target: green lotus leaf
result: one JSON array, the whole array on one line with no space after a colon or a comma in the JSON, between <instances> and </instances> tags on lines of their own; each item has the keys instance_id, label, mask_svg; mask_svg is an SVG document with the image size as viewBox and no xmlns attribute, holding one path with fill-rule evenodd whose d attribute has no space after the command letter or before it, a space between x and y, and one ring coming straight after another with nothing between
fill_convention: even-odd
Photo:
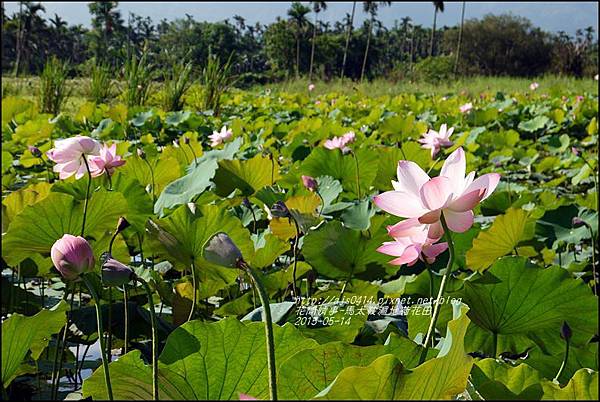
<instances>
[{"instance_id":1,"label":"green lotus leaf","mask_svg":"<svg viewBox=\"0 0 600 402\"><path fill-rule=\"evenodd\" d=\"M243 323L234 318L228 318L215 323L207 323L199 321L191 321L178 328L169 336L159 359L161 399L213 400L220 399L238 399L240 392L261 399L269 396L264 324L260 322ZM122 377L112 384L115 399L133 399L137 400L150 399L152 394L151 373L150 367L142 363L139 352L129 352L127 360L122 358L110 364L111 377ZM274 338L277 369L290 357L300 351L316 346L315 342L305 338L290 323L281 327L274 325ZM84 381L83 391L84 397L91 396L95 399L106 399L102 366Z\"/></svg>"},{"instance_id":2,"label":"green lotus leaf","mask_svg":"<svg viewBox=\"0 0 600 402\"><path fill-rule=\"evenodd\" d=\"M524 210L511 208L503 215L496 217L491 228L480 232L477 237L473 241L473 247L466 254L466 265L471 269L481 272L490 266L499 258L512 252L521 241L531 237L532 233L528 229L528 219L527 214Z\"/></svg>"},{"instance_id":3,"label":"green lotus leaf","mask_svg":"<svg viewBox=\"0 0 600 402\"><path fill-rule=\"evenodd\" d=\"M493 349L493 333L498 334L497 353L508 351L515 353L520 353L537 344L542 350L550 352L563 349L564 342L560 337L560 329L563 322L567 321L573 332L572 345L585 345L596 332L598 307L595 298L587 285L581 279L575 279L565 270L556 266L544 269L538 267L530 263L523 257L507 256L498 261L486 272L494 277L496 281L467 281L462 289L450 295L454 297L462 297L463 302L470 306L469 316L473 324L468 335L468 351L481 351L491 356Z\"/></svg>"},{"instance_id":4,"label":"green lotus leaf","mask_svg":"<svg viewBox=\"0 0 600 402\"><path fill-rule=\"evenodd\" d=\"M65 324L66 320L65 312L68 310L68 305L65 301L61 301L51 309L44 309L35 315L30 317L15 313L2 322L2 384L5 389L15 377L19 367L29 351L31 351L31 356L35 361L39 358L42 352L49 342L52 335L58 333Z\"/></svg>"},{"instance_id":5,"label":"green lotus leaf","mask_svg":"<svg viewBox=\"0 0 600 402\"><path fill-rule=\"evenodd\" d=\"M412 370L408 370L393 354L385 354L378 358L366 367L354 366L343 369L329 385L317 395L316 399L336 399L373 400L379 399L422 400L451 399L465 390L473 359L467 355L464 346L464 337L470 321L466 315L468 307L457 305L460 311L454 319L448 323L448 333L447 338L438 356L423 363Z\"/></svg>"},{"instance_id":6,"label":"green lotus leaf","mask_svg":"<svg viewBox=\"0 0 600 402\"><path fill-rule=\"evenodd\" d=\"M32 205L25 207L22 212L15 217L2 241L3 256L9 264L15 265L33 253L48 255L53 244L65 234L79 235L81 231L84 203L66 194L52 192L44 199ZM90 199L88 205L85 232L86 237L100 239L107 230L113 230L120 216L127 216L127 202L121 193L102 190L93 194Z\"/></svg>"}]
</instances>

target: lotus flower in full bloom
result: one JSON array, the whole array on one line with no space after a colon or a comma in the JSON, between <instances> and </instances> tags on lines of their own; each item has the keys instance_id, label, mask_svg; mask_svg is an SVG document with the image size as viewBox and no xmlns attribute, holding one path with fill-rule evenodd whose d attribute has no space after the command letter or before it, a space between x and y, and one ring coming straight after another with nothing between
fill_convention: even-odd
<instances>
[{"instance_id":1,"label":"lotus flower in full bloom","mask_svg":"<svg viewBox=\"0 0 600 402\"><path fill-rule=\"evenodd\" d=\"M441 147L448 147L453 145L453 142L449 140L450 135L454 132L454 126L448 129L446 124L441 124L439 131L431 130L423 134L423 138L419 139L418 142L422 144L422 148L431 149L431 156L433 159L439 151Z\"/></svg>"},{"instance_id":2,"label":"lotus flower in full bloom","mask_svg":"<svg viewBox=\"0 0 600 402\"><path fill-rule=\"evenodd\" d=\"M211 141L211 147L215 147L229 140L233 135L233 133L231 129L227 129L227 126L223 126L220 132L214 131L213 130L213 134L208 137Z\"/></svg>"},{"instance_id":3,"label":"lotus flower in full bloom","mask_svg":"<svg viewBox=\"0 0 600 402\"><path fill-rule=\"evenodd\" d=\"M349 131L340 137L335 137L332 139L327 140L324 144L325 148L332 150L335 149L340 149L344 152L348 150L347 145L355 141L356 137L355 133L353 131Z\"/></svg>"},{"instance_id":4,"label":"lotus flower in full bloom","mask_svg":"<svg viewBox=\"0 0 600 402\"><path fill-rule=\"evenodd\" d=\"M534 82L530 84L529 89L533 91L537 89L539 87L539 83L535 82Z\"/></svg>"},{"instance_id":5,"label":"lotus flower in full bloom","mask_svg":"<svg viewBox=\"0 0 600 402\"><path fill-rule=\"evenodd\" d=\"M460 106L459 109L461 113L466 113L473 109L473 104L470 102Z\"/></svg>"},{"instance_id":6,"label":"lotus flower in full bloom","mask_svg":"<svg viewBox=\"0 0 600 402\"><path fill-rule=\"evenodd\" d=\"M313 91L315 89L315 85L311 83L311 84L308 85L308 89L309 91Z\"/></svg>"},{"instance_id":7,"label":"lotus flower in full bloom","mask_svg":"<svg viewBox=\"0 0 600 402\"><path fill-rule=\"evenodd\" d=\"M421 224L416 217L399 222L397 225L387 226L388 234L394 238L394 242L385 242L377 250L378 252L397 257L389 263L393 265L398 265L407 264L411 266L419 260L425 259L428 263L433 263L436 257L447 249L449 245L445 242L435 244L441 237L444 232L436 232L439 227L433 225Z\"/></svg>"},{"instance_id":8,"label":"lotus flower in full bloom","mask_svg":"<svg viewBox=\"0 0 600 402\"><path fill-rule=\"evenodd\" d=\"M465 154L462 148L457 148L445 161L438 177L431 178L415 162L399 160L397 171L398 181L391 181L395 191L389 191L374 197L375 204L384 211L400 217L409 218L417 218L419 223L431 225L427 231L437 234L443 233L441 222L442 213L449 230L456 232L464 232L472 226L474 219L473 208L492 193L499 183L500 175L496 173L489 173L475 179L475 172L471 172L465 176L466 166Z\"/></svg>"},{"instance_id":9,"label":"lotus flower in full bloom","mask_svg":"<svg viewBox=\"0 0 600 402\"><path fill-rule=\"evenodd\" d=\"M84 176L87 172L86 163L84 159L91 155L100 155L100 145L98 141L86 136L76 136L69 138L55 141L54 148L50 149L46 154L49 159L57 164L53 167L54 172L59 172L60 179L65 179L73 175L78 179Z\"/></svg>"},{"instance_id":10,"label":"lotus flower in full bloom","mask_svg":"<svg viewBox=\"0 0 600 402\"><path fill-rule=\"evenodd\" d=\"M72 280L77 279L79 275L85 272L91 271L94 267L95 261L92 249L87 240L80 236L75 236L68 234L64 234L62 238L56 241L51 248L51 258L54 265L61 274L67 280Z\"/></svg>"},{"instance_id":11,"label":"lotus flower in full bloom","mask_svg":"<svg viewBox=\"0 0 600 402\"><path fill-rule=\"evenodd\" d=\"M121 156L116 154L116 143L109 147L105 143L100 151L98 156L93 156L89 157L90 164L90 168L94 177L102 175L105 171L111 177L117 167L124 165L127 162L121 158Z\"/></svg>"}]
</instances>

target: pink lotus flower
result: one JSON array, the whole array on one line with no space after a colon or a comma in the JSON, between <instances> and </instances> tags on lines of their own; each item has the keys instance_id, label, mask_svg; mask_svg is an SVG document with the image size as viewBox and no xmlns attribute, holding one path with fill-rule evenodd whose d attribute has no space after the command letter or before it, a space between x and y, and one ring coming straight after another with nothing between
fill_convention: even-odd
<instances>
[{"instance_id":1,"label":"pink lotus flower","mask_svg":"<svg viewBox=\"0 0 600 402\"><path fill-rule=\"evenodd\" d=\"M460 112L462 113L466 113L470 111L473 107L472 103L469 102L459 107Z\"/></svg>"},{"instance_id":2,"label":"pink lotus flower","mask_svg":"<svg viewBox=\"0 0 600 402\"><path fill-rule=\"evenodd\" d=\"M315 89L315 85L311 83L311 84L308 85L308 89L309 91L313 91Z\"/></svg>"},{"instance_id":3,"label":"pink lotus flower","mask_svg":"<svg viewBox=\"0 0 600 402\"><path fill-rule=\"evenodd\" d=\"M77 136L69 138L55 141L55 147L48 151L46 154L49 159L56 163L52 170L59 173L60 179L65 179L73 175L78 179L85 175L87 171L86 165L83 158L87 158L90 155L99 155L100 151L100 144L95 140L86 136Z\"/></svg>"},{"instance_id":4,"label":"pink lotus flower","mask_svg":"<svg viewBox=\"0 0 600 402\"><path fill-rule=\"evenodd\" d=\"M92 270L94 266L95 261L92 249L87 241L83 237L64 234L62 238L56 241L51 248L51 258L54 265L61 274L67 280L74 280L81 274Z\"/></svg>"},{"instance_id":5,"label":"pink lotus flower","mask_svg":"<svg viewBox=\"0 0 600 402\"><path fill-rule=\"evenodd\" d=\"M124 165L127 162L121 158L121 156L116 154L116 144L112 144L109 148L105 143L100 150L100 156L91 156L89 159L90 164L90 168L92 172L92 176L96 177L101 175L105 172L111 177L117 167Z\"/></svg>"},{"instance_id":6,"label":"pink lotus flower","mask_svg":"<svg viewBox=\"0 0 600 402\"><path fill-rule=\"evenodd\" d=\"M387 227L388 233L394 238L394 242L385 242L377 250L378 252L397 257L389 263L393 265L398 265L407 264L411 266L419 260L425 259L428 263L433 263L436 257L447 249L448 245L446 242L435 244L441 237L444 232L435 232L438 227L431 225L421 224L416 217L399 222L395 225Z\"/></svg>"},{"instance_id":7,"label":"pink lotus flower","mask_svg":"<svg viewBox=\"0 0 600 402\"><path fill-rule=\"evenodd\" d=\"M356 137L355 133L352 130L340 137L335 137L332 139L325 141L324 147L331 150L336 149L340 149L344 152L348 151L347 145L355 141Z\"/></svg>"},{"instance_id":8,"label":"pink lotus flower","mask_svg":"<svg viewBox=\"0 0 600 402\"><path fill-rule=\"evenodd\" d=\"M310 191L314 191L318 188L318 184L316 180L312 177L303 175L301 176L304 187Z\"/></svg>"},{"instance_id":9,"label":"pink lotus flower","mask_svg":"<svg viewBox=\"0 0 600 402\"><path fill-rule=\"evenodd\" d=\"M227 127L223 126L220 132L214 131L213 130L213 134L208 137L211 141L211 147L215 147L225 142L230 139L233 135L233 133L231 129L227 129Z\"/></svg>"},{"instance_id":10,"label":"pink lotus flower","mask_svg":"<svg viewBox=\"0 0 600 402\"><path fill-rule=\"evenodd\" d=\"M419 139L418 142L422 144L422 148L427 149L431 149L431 156L433 159L442 147L448 147L453 145L453 142L449 140L449 136L453 133L454 127L447 129L447 124L442 124L440 127L439 132L430 129L428 132L423 134L423 138Z\"/></svg>"},{"instance_id":11,"label":"pink lotus flower","mask_svg":"<svg viewBox=\"0 0 600 402\"><path fill-rule=\"evenodd\" d=\"M374 197L374 201L377 206L387 212L397 216L409 218L418 218L419 223L432 225L429 229L436 233L442 232L440 220L442 213L449 229L455 232L464 232L472 226L474 218L472 209L494 191L500 179L500 175L496 173L486 174L474 180L475 172L470 172L465 178L466 162L463 148L457 148L446 160L438 177L431 178L415 163L411 161L399 161L397 171L398 181L391 181L395 191L389 191Z\"/></svg>"},{"instance_id":12,"label":"pink lotus flower","mask_svg":"<svg viewBox=\"0 0 600 402\"><path fill-rule=\"evenodd\" d=\"M529 89L533 91L534 91L539 87L539 83L538 82L534 82L530 84Z\"/></svg>"},{"instance_id":13,"label":"pink lotus flower","mask_svg":"<svg viewBox=\"0 0 600 402\"><path fill-rule=\"evenodd\" d=\"M317 100L313 103L316 105L320 105L321 103L321 101L319 100Z\"/></svg>"}]
</instances>

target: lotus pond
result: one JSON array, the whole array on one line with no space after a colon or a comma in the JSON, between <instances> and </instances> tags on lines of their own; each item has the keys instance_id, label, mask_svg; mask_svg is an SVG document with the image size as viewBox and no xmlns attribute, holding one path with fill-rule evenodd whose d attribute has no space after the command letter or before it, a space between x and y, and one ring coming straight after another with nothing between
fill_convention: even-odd
<instances>
[{"instance_id":1,"label":"lotus pond","mask_svg":"<svg viewBox=\"0 0 600 402\"><path fill-rule=\"evenodd\" d=\"M546 94L543 86L512 93L381 96L299 93L258 90L233 92L225 97L219 114L189 109L166 113L159 109L84 103L74 113L40 114L35 104L22 96L2 99L2 367L3 399L184 400L229 399L598 399L598 97L587 93Z\"/></svg>"}]
</instances>

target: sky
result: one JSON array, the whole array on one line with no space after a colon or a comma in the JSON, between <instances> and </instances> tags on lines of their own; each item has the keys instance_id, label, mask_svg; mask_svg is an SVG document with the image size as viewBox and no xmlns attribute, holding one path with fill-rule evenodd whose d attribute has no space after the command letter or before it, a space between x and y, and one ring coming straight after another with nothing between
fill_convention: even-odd
<instances>
[{"instance_id":1,"label":"sky","mask_svg":"<svg viewBox=\"0 0 600 402\"><path fill-rule=\"evenodd\" d=\"M119 2L118 8L126 22L129 11L145 17L149 15L155 23L164 18L171 20L185 17L186 12L198 20L214 22L229 18L233 23L233 15L238 14L245 18L247 23L253 24L257 21L266 24L273 22L278 15L285 18L291 2ZM528 18L534 25L551 32L557 32L561 30L573 35L577 29L591 26L598 32L598 2L466 2L465 18L480 18L489 13L498 14L510 12ZM385 7L380 10L378 17L386 26L392 26L395 20L399 20L405 16L410 16L415 23L430 27L433 19L433 7L430 1L424 2L393 2L391 7ZM80 24L90 27L90 16L87 2L42 2L46 9L46 19L57 14L71 24ZM332 22L342 19L346 13L350 13L352 9L352 2L328 2L328 9L320 14L318 18ZM461 6L462 2L445 2L445 11L438 15L438 26L455 25L460 21ZM359 24L367 17L362 11L362 3L358 1L355 20ZM4 2L6 12L9 16L18 9L18 2Z\"/></svg>"}]
</instances>

